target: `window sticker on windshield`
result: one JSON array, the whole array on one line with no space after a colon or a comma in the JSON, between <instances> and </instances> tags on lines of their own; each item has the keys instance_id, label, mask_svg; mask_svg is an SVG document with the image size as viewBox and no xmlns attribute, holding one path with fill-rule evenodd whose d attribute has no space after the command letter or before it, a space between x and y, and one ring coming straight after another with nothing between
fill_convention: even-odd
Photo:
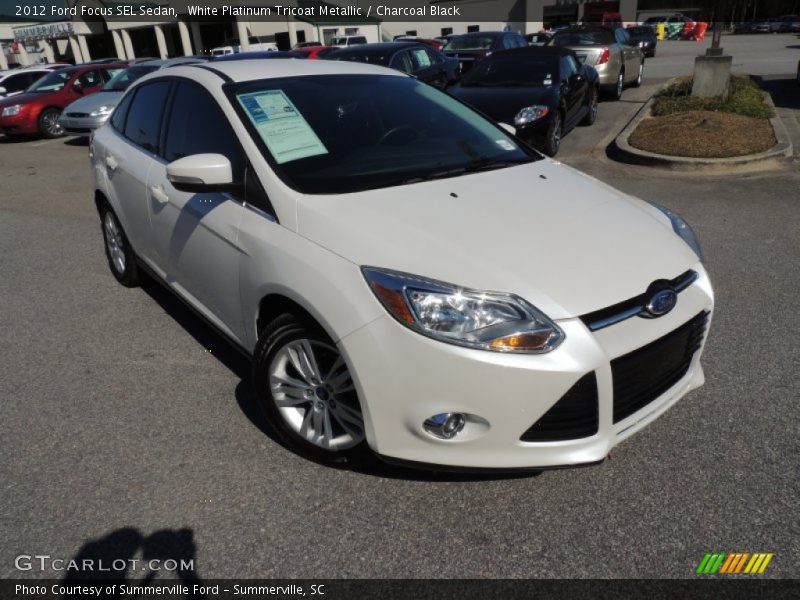
<instances>
[{"instance_id":1,"label":"window sticker on windshield","mask_svg":"<svg viewBox=\"0 0 800 600\"><path fill-rule=\"evenodd\" d=\"M280 164L304 158L329 153L326 148L306 120L282 90L270 90L238 95L237 98L275 159Z\"/></svg>"},{"instance_id":2,"label":"window sticker on windshield","mask_svg":"<svg viewBox=\"0 0 800 600\"><path fill-rule=\"evenodd\" d=\"M495 140L495 143L500 147L505 150L509 151L513 151L515 149L514 145L509 142L509 141L500 139L502 140Z\"/></svg>"}]
</instances>

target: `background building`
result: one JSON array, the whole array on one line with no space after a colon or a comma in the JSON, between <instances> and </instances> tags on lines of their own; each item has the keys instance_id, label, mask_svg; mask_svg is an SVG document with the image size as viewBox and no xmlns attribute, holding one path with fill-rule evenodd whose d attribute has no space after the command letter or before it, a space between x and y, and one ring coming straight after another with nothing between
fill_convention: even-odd
<instances>
[{"instance_id":1,"label":"background building","mask_svg":"<svg viewBox=\"0 0 800 600\"><path fill-rule=\"evenodd\" d=\"M638 0L410 0L399 4L469 6L472 14L479 14L494 20L456 21L396 21L389 19L341 17L322 20L289 17L284 20L262 21L245 17L200 17L181 14L167 22L130 22L99 17L87 20L77 17L67 21L23 22L0 15L0 42L5 50L4 59L11 63L28 64L45 61L83 62L99 58L116 57L127 59L146 57L162 58L205 53L232 38L239 38L244 51L249 49L248 37L255 36L266 42L273 42L281 49L289 49L296 43L306 41L329 42L332 37L343 35L365 35L369 41L391 40L395 35L405 34L429 37L478 31L505 30L530 33L551 25L585 20L598 20L607 12L635 15ZM118 0L63 0L67 6L81 5L106 8L125 3ZM307 6L319 4L321 0L280 0L281 5ZM239 4L249 6L275 6L276 0L240 0ZM392 5L394 0L387 0L386 5Z\"/></svg>"}]
</instances>

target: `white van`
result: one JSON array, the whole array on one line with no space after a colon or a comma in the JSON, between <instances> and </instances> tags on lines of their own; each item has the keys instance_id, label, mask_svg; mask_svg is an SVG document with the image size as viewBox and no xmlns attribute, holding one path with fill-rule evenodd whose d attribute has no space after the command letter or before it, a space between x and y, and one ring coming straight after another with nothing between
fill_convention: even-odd
<instances>
[{"instance_id":1,"label":"white van","mask_svg":"<svg viewBox=\"0 0 800 600\"><path fill-rule=\"evenodd\" d=\"M278 47L274 42L274 36L249 36L248 38L250 51L277 51ZM239 38L232 38L225 41L222 46L216 47L211 50L211 55L216 56L223 56L242 52L242 49Z\"/></svg>"},{"instance_id":2,"label":"white van","mask_svg":"<svg viewBox=\"0 0 800 600\"><path fill-rule=\"evenodd\" d=\"M367 40L365 36L361 35L357 35L353 36L339 36L332 38L332 39L329 45L336 47L344 47L361 44L366 44Z\"/></svg>"}]
</instances>

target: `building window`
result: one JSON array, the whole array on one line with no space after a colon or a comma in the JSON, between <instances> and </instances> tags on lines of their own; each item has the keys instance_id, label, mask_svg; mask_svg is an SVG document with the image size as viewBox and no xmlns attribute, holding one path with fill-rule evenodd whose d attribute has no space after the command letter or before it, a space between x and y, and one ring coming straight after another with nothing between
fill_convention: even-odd
<instances>
[{"instance_id":1,"label":"building window","mask_svg":"<svg viewBox=\"0 0 800 600\"><path fill-rule=\"evenodd\" d=\"M345 28L345 35L349 36L352 35L357 35L359 32L359 28L355 27L356 28Z\"/></svg>"},{"instance_id":2,"label":"building window","mask_svg":"<svg viewBox=\"0 0 800 600\"><path fill-rule=\"evenodd\" d=\"M479 32L480 30L479 25L471 25L467 26L467 32L470 33L475 32Z\"/></svg>"},{"instance_id":3,"label":"building window","mask_svg":"<svg viewBox=\"0 0 800 600\"><path fill-rule=\"evenodd\" d=\"M441 36L445 36L450 35L454 32L452 27L444 27L446 28L441 28Z\"/></svg>"},{"instance_id":4,"label":"building window","mask_svg":"<svg viewBox=\"0 0 800 600\"><path fill-rule=\"evenodd\" d=\"M405 32L406 35L411 36L417 36L417 30L409 30Z\"/></svg>"},{"instance_id":5,"label":"building window","mask_svg":"<svg viewBox=\"0 0 800 600\"><path fill-rule=\"evenodd\" d=\"M297 31L297 43L302 43L306 41L306 34L305 30L301 30L303 29Z\"/></svg>"}]
</instances>

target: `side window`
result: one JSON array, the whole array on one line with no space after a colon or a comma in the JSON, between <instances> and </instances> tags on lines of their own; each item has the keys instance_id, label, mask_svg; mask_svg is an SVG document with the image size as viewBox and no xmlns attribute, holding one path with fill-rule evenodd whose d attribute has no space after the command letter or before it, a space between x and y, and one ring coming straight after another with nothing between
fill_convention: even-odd
<instances>
[{"instance_id":1,"label":"side window","mask_svg":"<svg viewBox=\"0 0 800 600\"><path fill-rule=\"evenodd\" d=\"M23 74L12 75L6 78L4 81L0 82L0 86L4 87L8 93L12 93L21 91L27 88L29 84L30 78L29 74L21 73Z\"/></svg>"},{"instance_id":2,"label":"side window","mask_svg":"<svg viewBox=\"0 0 800 600\"><path fill-rule=\"evenodd\" d=\"M428 55L431 64L438 64L443 62L442 55L430 48L426 48L425 51Z\"/></svg>"},{"instance_id":3,"label":"side window","mask_svg":"<svg viewBox=\"0 0 800 600\"><path fill-rule=\"evenodd\" d=\"M431 60L425 48L416 48L410 51L413 63L413 72L418 72L431 66Z\"/></svg>"},{"instance_id":4,"label":"side window","mask_svg":"<svg viewBox=\"0 0 800 600\"><path fill-rule=\"evenodd\" d=\"M560 60L561 78L562 81L570 80L568 79L577 72L577 66L571 56L562 56Z\"/></svg>"},{"instance_id":5,"label":"side window","mask_svg":"<svg viewBox=\"0 0 800 600\"><path fill-rule=\"evenodd\" d=\"M397 54L395 54L390 62L390 68L402 71L408 73L413 73L413 67L408 52L404 51Z\"/></svg>"},{"instance_id":6,"label":"side window","mask_svg":"<svg viewBox=\"0 0 800 600\"><path fill-rule=\"evenodd\" d=\"M134 91L125 96L113 111L110 121L113 128L119 132L124 133L125 118L134 95Z\"/></svg>"},{"instance_id":7,"label":"side window","mask_svg":"<svg viewBox=\"0 0 800 600\"><path fill-rule=\"evenodd\" d=\"M158 152L159 129L170 86L170 81L160 81L138 87L130 107L125 124L124 134L129 140L147 150L154 153Z\"/></svg>"},{"instance_id":8,"label":"side window","mask_svg":"<svg viewBox=\"0 0 800 600\"><path fill-rule=\"evenodd\" d=\"M97 70L89 71L82 74L76 79L76 83L79 83L83 89L90 89L96 87L104 82L102 78L101 71Z\"/></svg>"},{"instance_id":9,"label":"side window","mask_svg":"<svg viewBox=\"0 0 800 600\"><path fill-rule=\"evenodd\" d=\"M503 36L502 43L502 47L505 49L510 49L516 47L516 45L512 36Z\"/></svg>"},{"instance_id":10,"label":"side window","mask_svg":"<svg viewBox=\"0 0 800 600\"><path fill-rule=\"evenodd\" d=\"M217 104L205 90L196 85L180 82L177 87L167 129L163 157L170 162L189 155L208 153L222 154L230 160L235 181L243 182L245 160L237 140L226 118Z\"/></svg>"}]
</instances>

